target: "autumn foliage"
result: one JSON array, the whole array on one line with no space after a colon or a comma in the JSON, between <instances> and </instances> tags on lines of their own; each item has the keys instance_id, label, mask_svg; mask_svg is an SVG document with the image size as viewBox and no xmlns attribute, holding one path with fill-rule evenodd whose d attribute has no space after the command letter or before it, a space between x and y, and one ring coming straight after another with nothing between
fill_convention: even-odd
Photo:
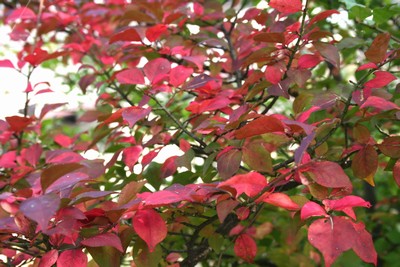
<instances>
[{"instance_id":1,"label":"autumn foliage","mask_svg":"<svg viewBox=\"0 0 400 267\"><path fill-rule=\"evenodd\" d=\"M373 2L370 7L350 1L271 0L262 7L255 5L260 1L209 1L115 0L97 1L42 1L4 1L3 26L11 26L10 40L23 44L15 63L5 57L0 60L0 67L24 73L28 87L21 96L27 99L23 112L0 120L0 253L4 266L27 264L31 266L194 266L198 263L208 266L330 266L339 260L349 266L396 262L396 230L395 209L399 210L400 162L400 91L396 84L399 67L398 7L390 6L383 9ZM29 113L29 102L39 94L50 94L57 90L45 81L46 89L30 82L31 74L41 67L54 69L60 65L78 65L80 71L65 75L65 81L85 94L96 92L98 98L94 109L77 111L77 122L71 126L50 115L69 108L63 103L47 104L33 113ZM331 19L341 12L348 12L350 28L344 29ZM378 15L386 9L389 20L382 21Z\"/></svg>"}]
</instances>

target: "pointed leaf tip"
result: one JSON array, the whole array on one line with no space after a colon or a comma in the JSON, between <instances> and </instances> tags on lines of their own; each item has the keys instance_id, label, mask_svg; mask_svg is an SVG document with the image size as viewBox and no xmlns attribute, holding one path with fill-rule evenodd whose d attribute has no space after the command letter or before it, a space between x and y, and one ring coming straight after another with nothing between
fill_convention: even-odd
<instances>
[{"instance_id":1,"label":"pointed leaf tip","mask_svg":"<svg viewBox=\"0 0 400 267\"><path fill-rule=\"evenodd\" d=\"M138 210L135 214L133 218L133 225L134 229L141 239L145 241L149 248L149 252L153 252L157 244L164 240L167 235L167 227L165 222L161 216L155 211L151 209L146 210Z\"/></svg>"}]
</instances>

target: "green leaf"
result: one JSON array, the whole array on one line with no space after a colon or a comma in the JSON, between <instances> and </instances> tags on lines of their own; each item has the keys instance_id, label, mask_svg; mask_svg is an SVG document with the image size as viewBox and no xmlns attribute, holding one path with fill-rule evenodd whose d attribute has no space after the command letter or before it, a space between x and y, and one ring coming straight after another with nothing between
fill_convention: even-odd
<instances>
[{"instance_id":1,"label":"green leaf","mask_svg":"<svg viewBox=\"0 0 400 267\"><path fill-rule=\"evenodd\" d=\"M344 3L346 6L348 10L355 6L360 5L355 1L357 0L341 0L340 2Z\"/></svg>"},{"instance_id":2,"label":"green leaf","mask_svg":"<svg viewBox=\"0 0 400 267\"><path fill-rule=\"evenodd\" d=\"M263 146L264 142L256 141L254 141L247 144L242 148L243 156L243 161L251 168L256 171L263 172L272 172L272 160L270 154L270 152Z\"/></svg>"},{"instance_id":3,"label":"green leaf","mask_svg":"<svg viewBox=\"0 0 400 267\"><path fill-rule=\"evenodd\" d=\"M214 234L208 238L208 242L210 247L217 253L220 253L222 249L222 246L224 242L224 237L222 235L218 234Z\"/></svg>"},{"instance_id":4,"label":"green leaf","mask_svg":"<svg viewBox=\"0 0 400 267\"><path fill-rule=\"evenodd\" d=\"M86 247L86 249L90 254L93 258L96 263L100 266L109 267L119 267L121 263L121 257L122 253L120 252L115 248L110 246L103 246L101 247Z\"/></svg>"},{"instance_id":5,"label":"green leaf","mask_svg":"<svg viewBox=\"0 0 400 267\"><path fill-rule=\"evenodd\" d=\"M354 19L362 21L371 15L372 10L364 6L358 5L354 5L349 11L349 17L350 19Z\"/></svg>"},{"instance_id":6,"label":"green leaf","mask_svg":"<svg viewBox=\"0 0 400 267\"><path fill-rule=\"evenodd\" d=\"M159 245L155 247L154 251L150 254L148 247L145 242L141 239L137 237L133 251L133 258L135 263L137 267L158 267L160 262L162 258L162 251L160 246Z\"/></svg>"},{"instance_id":7,"label":"green leaf","mask_svg":"<svg viewBox=\"0 0 400 267\"><path fill-rule=\"evenodd\" d=\"M365 40L357 37L347 37L343 39L337 45L337 47L339 50L351 48L359 46L364 45Z\"/></svg>"},{"instance_id":8,"label":"green leaf","mask_svg":"<svg viewBox=\"0 0 400 267\"><path fill-rule=\"evenodd\" d=\"M380 24L387 23L390 18L396 15L397 12L394 10L390 10L391 8L391 6L385 6L387 7L379 8L375 8L373 11L373 19L376 24Z\"/></svg>"},{"instance_id":9,"label":"green leaf","mask_svg":"<svg viewBox=\"0 0 400 267\"><path fill-rule=\"evenodd\" d=\"M155 162L151 162L145 170L144 169L143 176L149 183L151 185L157 190L159 190L160 187L162 182L161 175L161 164Z\"/></svg>"}]
</instances>

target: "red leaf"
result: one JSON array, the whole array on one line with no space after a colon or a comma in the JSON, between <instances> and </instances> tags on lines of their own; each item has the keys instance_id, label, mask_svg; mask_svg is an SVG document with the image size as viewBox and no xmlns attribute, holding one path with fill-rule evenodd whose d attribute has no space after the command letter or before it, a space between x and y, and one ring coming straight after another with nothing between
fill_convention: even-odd
<instances>
[{"instance_id":1,"label":"red leaf","mask_svg":"<svg viewBox=\"0 0 400 267\"><path fill-rule=\"evenodd\" d=\"M383 111L396 109L400 111L400 107L398 106L394 103L384 99L380 97L375 96L371 96L359 107L362 108L373 107L379 110L383 110Z\"/></svg>"},{"instance_id":2,"label":"red leaf","mask_svg":"<svg viewBox=\"0 0 400 267\"><path fill-rule=\"evenodd\" d=\"M394 75L389 72L385 71L376 71L375 73L374 71L375 78L372 79L367 82L366 82L364 86L370 88L379 88L383 87L387 85L391 82L397 79Z\"/></svg>"},{"instance_id":3,"label":"red leaf","mask_svg":"<svg viewBox=\"0 0 400 267\"><path fill-rule=\"evenodd\" d=\"M24 117L16 116L11 116L5 118L10 127L11 130L18 133L25 130L28 125L33 121L33 118Z\"/></svg>"},{"instance_id":4,"label":"red leaf","mask_svg":"<svg viewBox=\"0 0 400 267\"><path fill-rule=\"evenodd\" d=\"M171 69L169 79L170 84L176 87L177 87L183 84L186 80L193 72L193 69L179 65L180 66L174 67L176 68Z\"/></svg>"},{"instance_id":5,"label":"red leaf","mask_svg":"<svg viewBox=\"0 0 400 267\"><path fill-rule=\"evenodd\" d=\"M218 172L222 179L226 180L236 173L239 169L242 157L242 152L238 149L231 147L227 147L217 155L217 168Z\"/></svg>"},{"instance_id":6,"label":"red leaf","mask_svg":"<svg viewBox=\"0 0 400 267\"><path fill-rule=\"evenodd\" d=\"M390 34L388 33L381 33L377 35L377 36L373 41L370 47L369 48L365 53L366 58L370 61L374 63L379 63L383 61L386 57L386 52L387 52L390 39Z\"/></svg>"},{"instance_id":7,"label":"red leaf","mask_svg":"<svg viewBox=\"0 0 400 267\"><path fill-rule=\"evenodd\" d=\"M301 220L304 220L312 216L327 216L325 209L318 204L312 201L308 201L301 209Z\"/></svg>"},{"instance_id":8,"label":"red leaf","mask_svg":"<svg viewBox=\"0 0 400 267\"><path fill-rule=\"evenodd\" d=\"M40 144L34 144L27 148L22 150L21 153L21 155L30 165L35 166L38 164L39 160L43 150Z\"/></svg>"},{"instance_id":9,"label":"red leaf","mask_svg":"<svg viewBox=\"0 0 400 267\"><path fill-rule=\"evenodd\" d=\"M363 224L361 223L356 224L344 217L331 217L331 219L320 219L313 222L309 227L308 238L309 242L323 254L325 261L325 266L327 267L331 266L338 256L349 249L353 249L358 256L365 262L370 263L377 264L377 254L374 248L371 235L366 231Z\"/></svg>"},{"instance_id":10,"label":"red leaf","mask_svg":"<svg viewBox=\"0 0 400 267\"><path fill-rule=\"evenodd\" d=\"M309 22L307 26L309 27L315 23L325 19L333 14L339 14L341 13L336 10L327 10L318 14L312 18Z\"/></svg>"},{"instance_id":11,"label":"red leaf","mask_svg":"<svg viewBox=\"0 0 400 267\"><path fill-rule=\"evenodd\" d=\"M143 119L148 115L149 115L151 111L151 107L145 108L138 107L132 106L133 107L128 107L123 109L122 114L123 119L128 122L130 128L131 127L132 128L139 120Z\"/></svg>"},{"instance_id":12,"label":"red leaf","mask_svg":"<svg viewBox=\"0 0 400 267\"><path fill-rule=\"evenodd\" d=\"M301 163L303 159L303 157L307 151L308 148L312 141L313 141L316 134L316 132L313 132L303 138L300 145L296 150L294 154L294 159L297 164Z\"/></svg>"},{"instance_id":13,"label":"red leaf","mask_svg":"<svg viewBox=\"0 0 400 267\"><path fill-rule=\"evenodd\" d=\"M236 214L239 220L245 220L249 217L250 213L250 208L248 207L241 207L236 210Z\"/></svg>"},{"instance_id":14,"label":"red leaf","mask_svg":"<svg viewBox=\"0 0 400 267\"><path fill-rule=\"evenodd\" d=\"M58 209L60 204L60 199L57 195L53 194L47 194L42 196L34 197L30 198L22 202L20 206L20 211L27 217L37 222L39 225L42 231L46 231L48 223Z\"/></svg>"},{"instance_id":15,"label":"red leaf","mask_svg":"<svg viewBox=\"0 0 400 267\"><path fill-rule=\"evenodd\" d=\"M214 80L215 79L203 73L193 78L187 83L183 86L184 91L185 90L189 90L198 88L203 86L209 82Z\"/></svg>"},{"instance_id":16,"label":"red leaf","mask_svg":"<svg viewBox=\"0 0 400 267\"><path fill-rule=\"evenodd\" d=\"M46 163L59 163L63 164L68 163L74 163L79 162L84 159L81 155L75 152L65 149L61 149L59 150L47 151L46 154L46 160L45 158Z\"/></svg>"},{"instance_id":17,"label":"red leaf","mask_svg":"<svg viewBox=\"0 0 400 267\"><path fill-rule=\"evenodd\" d=\"M272 194L267 194L267 196L262 199L262 201L270 204L275 206L290 210L299 210L300 208L298 204L291 200L291 198L285 194L281 193L270 193Z\"/></svg>"},{"instance_id":18,"label":"red leaf","mask_svg":"<svg viewBox=\"0 0 400 267\"><path fill-rule=\"evenodd\" d=\"M267 91L268 91L269 94L273 96L282 96L288 99L290 97L288 93L289 86L291 83L292 82L290 78L287 78L281 81L277 84L270 86Z\"/></svg>"},{"instance_id":19,"label":"red leaf","mask_svg":"<svg viewBox=\"0 0 400 267\"><path fill-rule=\"evenodd\" d=\"M51 267L57 262L58 256L58 252L56 249L52 249L44 254L40 260L39 267Z\"/></svg>"},{"instance_id":20,"label":"red leaf","mask_svg":"<svg viewBox=\"0 0 400 267\"><path fill-rule=\"evenodd\" d=\"M54 136L54 141L61 146L66 148L70 146L74 143L74 140L70 137L63 134L56 134L58 135Z\"/></svg>"},{"instance_id":21,"label":"red leaf","mask_svg":"<svg viewBox=\"0 0 400 267\"><path fill-rule=\"evenodd\" d=\"M266 178L262 175L256 172L252 172L245 174L240 174L236 175L229 179L220 183L217 187L222 188L226 187L236 189L236 198L240 196L243 193L250 197L253 197L260 193L268 184Z\"/></svg>"},{"instance_id":22,"label":"red leaf","mask_svg":"<svg viewBox=\"0 0 400 267\"><path fill-rule=\"evenodd\" d=\"M9 60L5 59L7 60L0 60L0 67L14 68L14 67L13 63Z\"/></svg>"},{"instance_id":23,"label":"red leaf","mask_svg":"<svg viewBox=\"0 0 400 267\"><path fill-rule=\"evenodd\" d=\"M160 215L155 211L150 209L148 210L138 210L135 214L133 218L133 227L137 234L145 241L149 248L149 252L153 252L157 244L164 240L167 235L167 227L164 221Z\"/></svg>"},{"instance_id":24,"label":"red leaf","mask_svg":"<svg viewBox=\"0 0 400 267\"><path fill-rule=\"evenodd\" d=\"M61 177L72 172L82 168L82 165L77 163L67 163L63 164L60 164L51 166L46 169L44 169L41 175L41 184L43 192L45 190L52 184Z\"/></svg>"},{"instance_id":25,"label":"red leaf","mask_svg":"<svg viewBox=\"0 0 400 267\"><path fill-rule=\"evenodd\" d=\"M73 172L65 175L59 178L53 183L50 186L46 188L45 192L48 193L53 192L57 192L68 189L72 188L73 186L82 181L89 180L89 176L85 173L81 172Z\"/></svg>"},{"instance_id":26,"label":"red leaf","mask_svg":"<svg viewBox=\"0 0 400 267\"><path fill-rule=\"evenodd\" d=\"M20 8L19 8L12 11L12 12L6 19L6 23L15 22L15 21L20 19L23 20L30 20L35 21L36 19L36 15L34 11L33 11L29 8L25 6Z\"/></svg>"},{"instance_id":27,"label":"red leaf","mask_svg":"<svg viewBox=\"0 0 400 267\"><path fill-rule=\"evenodd\" d=\"M371 204L360 197L356 196L346 196L342 198L335 200L328 200L330 199L323 200L323 203L328 211L331 210L343 211L344 212L349 216L355 220L356 220L356 217L352 209L354 207L363 207L370 208Z\"/></svg>"},{"instance_id":28,"label":"red leaf","mask_svg":"<svg viewBox=\"0 0 400 267\"><path fill-rule=\"evenodd\" d=\"M340 58L338 50L334 45L326 43L316 42L318 43L313 43L315 47L322 56L324 57L326 61L330 63L337 69L341 68L340 67Z\"/></svg>"},{"instance_id":29,"label":"red leaf","mask_svg":"<svg viewBox=\"0 0 400 267\"><path fill-rule=\"evenodd\" d=\"M143 156L142 160L141 161L142 166L144 167L146 166L158 155L159 151L155 150L151 150L153 151L149 151L149 153Z\"/></svg>"},{"instance_id":30,"label":"red leaf","mask_svg":"<svg viewBox=\"0 0 400 267\"><path fill-rule=\"evenodd\" d=\"M358 67L356 71L359 71L369 69L376 69L378 68L376 64L371 62L364 64L359 67Z\"/></svg>"},{"instance_id":31,"label":"red leaf","mask_svg":"<svg viewBox=\"0 0 400 267\"><path fill-rule=\"evenodd\" d=\"M356 178L364 179L368 177L372 176L376 173L378 166L378 154L374 148L370 145L366 145L366 146L357 152L352 161L352 163L351 167L353 171L354 176L358 177Z\"/></svg>"},{"instance_id":32,"label":"red leaf","mask_svg":"<svg viewBox=\"0 0 400 267\"><path fill-rule=\"evenodd\" d=\"M169 73L171 65L169 61L167 59L161 58L157 58L155 59L150 61L146 63L146 64L143 68L144 73L151 83L151 84L155 84L162 80L166 77L167 73Z\"/></svg>"},{"instance_id":33,"label":"red leaf","mask_svg":"<svg viewBox=\"0 0 400 267\"><path fill-rule=\"evenodd\" d=\"M46 114L50 111L62 106L68 103L56 103L54 104L45 104L42 109L39 117L39 120L43 119Z\"/></svg>"},{"instance_id":34,"label":"red leaf","mask_svg":"<svg viewBox=\"0 0 400 267\"><path fill-rule=\"evenodd\" d=\"M88 260L86 254L81 251L80 249L74 249L72 250L67 250L61 253L57 261L57 267L72 267L70 266L77 267L87 267Z\"/></svg>"},{"instance_id":35,"label":"red leaf","mask_svg":"<svg viewBox=\"0 0 400 267\"><path fill-rule=\"evenodd\" d=\"M317 162L313 161L313 162L309 163L306 171L316 183L325 187L332 188L352 188L352 184L340 165L334 162L326 161L321 161Z\"/></svg>"},{"instance_id":36,"label":"red leaf","mask_svg":"<svg viewBox=\"0 0 400 267\"><path fill-rule=\"evenodd\" d=\"M129 28L117 33L112 36L111 37L109 41L110 43L111 44L118 41L126 41L130 42L134 41L141 42L141 38L140 36L134 28Z\"/></svg>"},{"instance_id":37,"label":"red leaf","mask_svg":"<svg viewBox=\"0 0 400 267\"><path fill-rule=\"evenodd\" d=\"M398 186L400 187L400 158L399 161L398 159L393 167L393 177Z\"/></svg>"},{"instance_id":38,"label":"red leaf","mask_svg":"<svg viewBox=\"0 0 400 267\"><path fill-rule=\"evenodd\" d=\"M285 43L285 36L283 32L271 32L265 33L267 32L261 32L263 33L256 34L253 39L256 41L261 42L280 43Z\"/></svg>"},{"instance_id":39,"label":"red leaf","mask_svg":"<svg viewBox=\"0 0 400 267\"><path fill-rule=\"evenodd\" d=\"M178 166L177 166L176 162L177 156L172 156L165 160L165 161L161 167L161 171L160 176L162 178L166 178L172 175L176 172Z\"/></svg>"},{"instance_id":40,"label":"red leaf","mask_svg":"<svg viewBox=\"0 0 400 267\"><path fill-rule=\"evenodd\" d=\"M322 60L320 57L321 56L310 54L305 54L300 57L298 61L298 68L303 69L312 68L319 64Z\"/></svg>"},{"instance_id":41,"label":"red leaf","mask_svg":"<svg viewBox=\"0 0 400 267\"><path fill-rule=\"evenodd\" d=\"M241 258L245 261L251 263L253 262L257 252L257 246L255 242L252 237L247 234L240 234L235 241L234 249L235 255Z\"/></svg>"},{"instance_id":42,"label":"red leaf","mask_svg":"<svg viewBox=\"0 0 400 267\"><path fill-rule=\"evenodd\" d=\"M265 76L266 80L273 84L277 84L281 81L283 74L283 70L277 65L271 65L266 67Z\"/></svg>"},{"instance_id":43,"label":"red leaf","mask_svg":"<svg viewBox=\"0 0 400 267\"><path fill-rule=\"evenodd\" d=\"M181 58L189 62L194 64L198 69L199 71L203 71L203 65L207 57L203 55L199 55L195 56L184 56Z\"/></svg>"},{"instance_id":44,"label":"red leaf","mask_svg":"<svg viewBox=\"0 0 400 267\"><path fill-rule=\"evenodd\" d=\"M17 161L17 152L15 151L8 151L1 155L0 156L0 167L5 168L13 168L17 166L16 159Z\"/></svg>"},{"instance_id":45,"label":"red leaf","mask_svg":"<svg viewBox=\"0 0 400 267\"><path fill-rule=\"evenodd\" d=\"M82 241L81 242L82 245L90 247L96 247L111 246L115 248L121 252L125 252L122 246L120 238L116 235L111 233L103 233L105 234L100 234L86 239Z\"/></svg>"},{"instance_id":46,"label":"red leaf","mask_svg":"<svg viewBox=\"0 0 400 267\"><path fill-rule=\"evenodd\" d=\"M274 117L270 116L262 116L250 122L241 128L235 131L235 137L238 139L243 139L249 137L266 133L277 132L283 132L284 130L283 124L282 124L280 120Z\"/></svg>"},{"instance_id":47,"label":"red leaf","mask_svg":"<svg viewBox=\"0 0 400 267\"><path fill-rule=\"evenodd\" d=\"M294 13L302 10L302 4L300 0L272 0L269 2L269 6L273 8L274 8L280 12L285 13Z\"/></svg>"},{"instance_id":48,"label":"red leaf","mask_svg":"<svg viewBox=\"0 0 400 267\"><path fill-rule=\"evenodd\" d=\"M179 142L179 147L183 152L187 152L190 148L191 150L191 145L188 141L184 139L180 139Z\"/></svg>"},{"instance_id":49,"label":"red leaf","mask_svg":"<svg viewBox=\"0 0 400 267\"><path fill-rule=\"evenodd\" d=\"M129 68L131 69L126 69L121 71L116 74L116 78L119 83L124 84L144 84L145 82L144 76L141 70L140 70L136 68Z\"/></svg>"},{"instance_id":50,"label":"red leaf","mask_svg":"<svg viewBox=\"0 0 400 267\"><path fill-rule=\"evenodd\" d=\"M81 89L81 90L85 95L88 87L96 80L97 76L98 75L92 74L89 74L85 75L80 79L78 84ZM37 94L39 94L38 92Z\"/></svg>"},{"instance_id":51,"label":"red leaf","mask_svg":"<svg viewBox=\"0 0 400 267\"><path fill-rule=\"evenodd\" d=\"M382 152L385 155L392 158L400 158L400 136L389 136L384 139L382 143L378 145L378 147Z\"/></svg>"},{"instance_id":52,"label":"red leaf","mask_svg":"<svg viewBox=\"0 0 400 267\"><path fill-rule=\"evenodd\" d=\"M34 66L36 66L47 60L55 58L62 55L66 53L65 51L52 53L50 54L45 50L44 50L39 47L37 47L33 52L25 57L24 60Z\"/></svg>"},{"instance_id":53,"label":"red leaf","mask_svg":"<svg viewBox=\"0 0 400 267\"><path fill-rule=\"evenodd\" d=\"M158 25L153 26L146 29L146 38L151 42L153 42L157 40L159 36L160 36L168 30L168 29L167 25L162 24L158 24Z\"/></svg>"},{"instance_id":54,"label":"red leaf","mask_svg":"<svg viewBox=\"0 0 400 267\"><path fill-rule=\"evenodd\" d=\"M214 98L204 100L200 102L192 101L186 109L194 114L198 114L203 113L207 111L213 111L224 108L230 104L231 102L228 98L219 96Z\"/></svg>"},{"instance_id":55,"label":"red leaf","mask_svg":"<svg viewBox=\"0 0 400 267\"><path fill-rule=\"evenodd\" d=\"M184 198L178 194L175 193L167 190L163 190L161 191L157 191L153 193L152 193L144 199L143 205L147 207L156 207L168 205L182 201Z\"/></svg>"},{"instance_id":56,"label":"red leaf","mask_svg":"<svg viewBox=\"0 0 400 267\"><path fill-rule=\"evenodd\" d=\"M223 223L225 219L234 209L236 207L239 205L239 202L235 200L229 199L223 201L218 203L216 208L219 221L222 223Z\"/></svg>"},{"instance_id":57,"label":"red leaf","mask_svg":"<svg viewBox=\"0 0 400 267\"><path fill-rule=\"evenodd\" d=\"M128 166L131 172L133 171L133 168L136 163L137 163L139 156L140 158L141 153L143 150L142 146L138 145L139 146L134 146L123 149L122 155L124 163Z\"/></svg>"}]
</instances>

